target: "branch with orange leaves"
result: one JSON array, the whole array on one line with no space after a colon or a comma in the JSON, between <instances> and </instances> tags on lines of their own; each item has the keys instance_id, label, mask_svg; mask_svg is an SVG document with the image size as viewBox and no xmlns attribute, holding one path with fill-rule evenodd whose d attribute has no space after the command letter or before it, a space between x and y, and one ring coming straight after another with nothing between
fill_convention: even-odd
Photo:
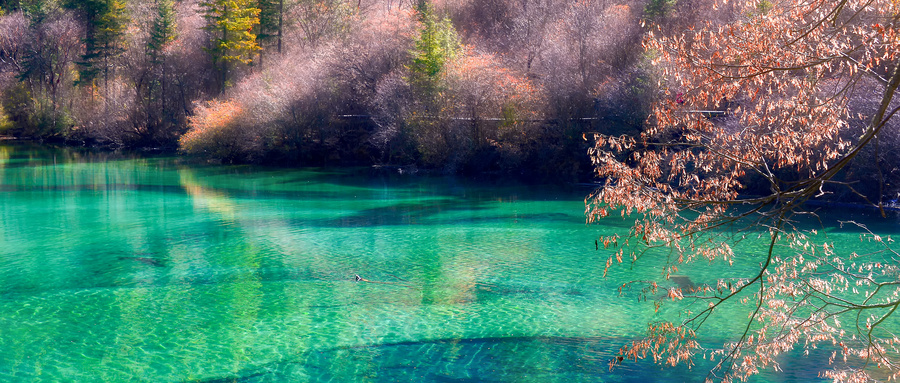
<instances>
[{"instance_id":1,"label":"branch with orange leaves","mask_svg":"<svg viewBox=\"0 0 900 383\"><path fill-rule=\"evenodd\" d=\"M826 184L846 184L835 177L880 135L900 110L894 97L900 85L898 3L881 0L815 0L801 4L782 2L773 14L752 15L717 30L710 26L692 32L691 37L651 38L647 44L657 56L662 74L678 92L675 98L660 100L650 121L655 122L639 137L611 137L595 134L596 145L590 151L598 176L606 180L604 187L585 199L589 223L615 212L638 216L627 235L601 237L605 247L619 247L606 263L624 262L626 248L633 264L651 249L668 248L663 273L667 280L678 265L699 256L730 261L734 255L730 245L739 242L747 233L765 231L773 235L764 262L747 278L718 292L701 291L689 296L674 288L669 291L675 298L706 303L706 307L677 324L666 322L651 325L649 337L623 348L620 357L635 358L651 355L657 360L685 362L702 347L682 340L691 337L730 301L751 304L749 318L738 338L715 353L722 358L711 373L724 373L721 379L745 378L766 366L778 366L775 357L803 341L808 345L828 341L839 346L844 357L862 357L862 365L846 362L826 374L843 382L867 377L869 363L887 367L895 377L900 368L888 355L900 354L900 339L882 329L900 306L900 298L890 298L889 294L900 294L899 272L874 262L876 268L895 277L892 281L849 271L827 243L818 249L810 246L793 221L794 214L810 214L804 204L826 192ZM842 130L849 127L849 100L858 87L881 87L879 99L871 100L874 110L861 135L850 140ZM742 195L747 172L761 178L771 191L757 196ZM846 338L838 321L856 313L857 338ZM706 118L684 110L729 110L722 118ZM862 298L847 281L852 281L871 288ZM751 1L738 6L756 6Z\"/></svg>"}]
</instances>

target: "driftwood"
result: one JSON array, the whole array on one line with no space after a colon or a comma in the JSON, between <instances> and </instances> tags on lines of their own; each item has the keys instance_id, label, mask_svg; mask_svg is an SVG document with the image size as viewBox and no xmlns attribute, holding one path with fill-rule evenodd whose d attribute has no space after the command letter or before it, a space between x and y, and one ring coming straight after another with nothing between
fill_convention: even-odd
<instances>
[{"instance_id":1,"label":"driftwood","mask_svg":"<svg viewBox=\"0 0 900 383\"><path fill-rule=\"evenodd\" d=\"M397 282L392 282L374 281L363 278L359 275L355 273L355 282L361 282L374 283L381 284L394 285L408 288L412 289L416 289L414 287Z\"/></svg>"}]
</instances>

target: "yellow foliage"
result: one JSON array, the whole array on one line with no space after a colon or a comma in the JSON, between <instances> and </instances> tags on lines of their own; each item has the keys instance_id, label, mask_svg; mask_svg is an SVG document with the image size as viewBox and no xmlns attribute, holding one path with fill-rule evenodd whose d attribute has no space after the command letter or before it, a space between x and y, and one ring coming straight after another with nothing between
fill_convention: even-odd
<instances>
[{"instance_id":1,"label":"yellow foliage","mask_svg":"<svg viewBox=\"0 0 900 383\"><path fill-rule=\"evenodd\" d=\"M179 140L180 151L190 154L204 154L219 157L227 150L234 147L237 143L238 135L237 121L243 110L240 104L233 101L221 101L215 100L209 102L205 105L198 107L195 115L189 119L189 130Z\"/></svg>"}]
</instances>

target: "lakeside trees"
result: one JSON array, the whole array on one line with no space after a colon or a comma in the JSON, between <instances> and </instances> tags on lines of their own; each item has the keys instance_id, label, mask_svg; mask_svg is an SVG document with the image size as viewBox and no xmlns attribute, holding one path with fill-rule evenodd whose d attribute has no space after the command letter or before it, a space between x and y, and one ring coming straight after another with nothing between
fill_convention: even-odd
<instances>
[{"instance_id":1,"label":"lakeside trees","mask_svg":"<svg viewBox=\"0 0 900 383\"><path fill-rule=\"evenodd\" d=\"M588 175L589 161L582 155L589 145L580 138L583 132L599 129L640 129L653 94L633 85L646 77L639 41L643 31L639 26L646 9L643 1L586 0L573 3L552 0L438 1L404 2L389 1L231 0L102 0L83 2L63 0L4 1L0 24L13 29L27 26L37 32L60 19L70 20L76 40L65 60L57 61L46 104L25 80L35 78L20 65L43 40L40 33L6 33L0 48L4 120L18 128L2 133L112 147L175 147L191 121L217 121L196 115L220 109L203 105L257 105L242 112L266 109L268 114L243 118L254 132L245 147L234 145L224 160L302 163L379 163L416 164L449 172L516 172L528 166L536 176L574 178ZM53 129L22 129L26 121L43 121L39 115L56 115ZM185 151L201 155L226 152L200 146Z\"/></svg>"},{"instance_id":2,"label":"lakeside trees","mask_svg":"<svg viewBox=\"0 0 900 383\"><path fill-rule=\"evenodd\" d=\"M883 1L820 0L801 3L775 1L722 3L710 22L687 33L655 32L646 42L662 77L661 87L666 95L655 104L651 125L639 137L596 134L591 154L598 174L607 184L586 200L591 221L617 213L637 216L628 233L599 238L604 247L614 249L606 265L640 261L642 255L664 248L669 260L661 273L667 280L688 262L731 263L747 256L738 250L744 237L757 234L771 240L754 273L737 278L712 281L691 288L653 282L643 287L652 292L665 285L668 297L685 305L680 317L650 325L648 337L622 348L620 356L627 359L650 357L673 365L701 357L713 358L718 364L708 377L713 380L742 380L764 368L779 368L779 355L795 348L808 350L824 344L834 351L824 375L837 381L859 382L897 378L900 374L899 341L887 323L897 323L893 313L900 307L897 264L900 255L891 248L893 240L868 234L866 228L847 221L845 225L861 230L861 240L882 244L881 250L861 255L812 231L802 231L794 223L809 212L803 203L834 193L849 193L880 208L887 190L858 190L858 185L844 178L855 158L875 152L869 171L883 173L884 164L878 156L879 139L897 127L900 40L897 2ZM707 319L731 305L748 305L744 333L722 345L700 344L699 331Z\"/></svg>"},{"instance_id":3,"label":"lakeside trees","mask_svg":"<svg viewBox=\"0 0 900 383\"><path fill-rule=\"evenodd\" d=\"M72 120L65 111L65 105L71 94L71 88L67 85L75 79L71 69L81 53L80 42L83 28L73 17L56 6L42 2L36 2L29 5L27 14L22 10L5 15L0 20L0 62L8 76L2 83L2 105L13 134L53 137L65 134ZM13 81L11 74L16 76Z\"/></svg>"}]
</instances>

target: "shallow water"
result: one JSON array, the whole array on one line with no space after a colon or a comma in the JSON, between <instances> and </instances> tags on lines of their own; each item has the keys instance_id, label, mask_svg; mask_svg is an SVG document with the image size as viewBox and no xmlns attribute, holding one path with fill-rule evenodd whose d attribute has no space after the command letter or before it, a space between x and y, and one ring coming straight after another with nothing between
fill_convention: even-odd
<instances>
[{"instance_id":1,"label":"shallow water","mask_svg":"<svg viewBox=\"0 0 900 383\"><path fill-rule=\"evenodd\" d=\"M625 228L627 221L611 219L602 226L585 226L583 199L590 189L524 185L507 182L479 183L450 178L373 174L367 170L298 170L184 164L172 158L146 158L40 147L21 143L0 144L0 381L211 382L396 382L653 382L703 381L705 361L692 368L662 368L646 362L628 362L610 372L608 362L622 345L643 334L647 323L658 318L651 304L615 291L621 282L633 279L660 279L651 259L645 267L618 267L606 278L601 277L607 254L595 249L594 238ZM753 378L758 381L815 381L821 360L798 355L786 355L789 371ZM720 319L704 335L712 343L734 334L733 324ZM721 276L722 265L700 264L689 270L697 281ZM874 221L863 211L856 218L885 233L896 229L896 220ZM829 235L858 239L856 230L834 230ZM727 272L741 275L740 267Z\"/></svg>"}]
</instances>

